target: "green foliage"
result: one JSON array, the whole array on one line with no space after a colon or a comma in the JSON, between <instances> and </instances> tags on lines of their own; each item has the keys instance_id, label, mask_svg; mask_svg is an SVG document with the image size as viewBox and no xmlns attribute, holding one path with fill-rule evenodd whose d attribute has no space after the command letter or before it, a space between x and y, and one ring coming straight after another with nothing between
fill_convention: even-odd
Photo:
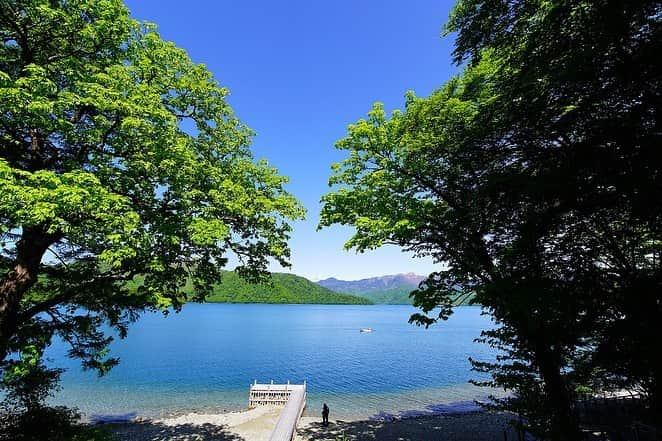
<instances>
[{"instance_id":1,"label":"green foliage","mask_svg":"<svg viewBox=\"0 0 662 441\"><path fill-rule=\"evenodd\" d=\"M337 148L349 151L348 158L342 163L334 166L335 173L330 180L330 185L342 185L339 189L324 196L320 226L328 226L336 223L355 226L355 233L345 246L362 251L390 243L397 244L420 255L427 255L441 261L449 261L460 267L481 269L480 255L473 250L471 241L477 232L470 230L471 224L458 222L458 218L482 220L485 215L463 205L465 198L463 194L473 183L472 177L463 175L463 170L450 161L459 159L464 153L460 146L465 136L464 130L481 129L475 120L481 106L492 101L494 95L490 93L490 78L498 63L485 61L480 67L469 71L462 77L454 79L427 99L417 98L411 93L407 95L406 112L396 111L388 119L381 104L375 104L367 117L348 127L348 135L336 144ZM474 291L474 282L463 277L452 278L451 272L447 272L443 278L433 273L426 283L434 288L434 296L416 296L414 303L428 312L440 305L449 305L441 310L439 318L447 317L458 293L463 297ZM441 230L445 233L444 239L462 241L461 250L448 253L448 244L439 250L433 243ZM456 180L444 179L447 175L452 176ZM443 188L447 182L453 188Z\"/></svg>"},{"instance_id":2,"label":"green foliage","mask_svg":"<svg viewBox=\"0 0 662 441\"><path fill-rule=\"evenodd\" d=\"M268 280L261 284L249 283L233 272L224 272L220 282L214 286L213 292L205 301L219 303L266 303L289 304L371 304L369 300L356 296L338 293L322 287L302 277L291 274L279 273L273 273Z\"/></svg>"},{"instance_id":3,"label":"green foliage","mask_svg":"<svg viewBox=\"0 0 662 441\"><path fill-rule=\"evenodd\" d=\"M8 354L41 354L55 334L71 345L70 356L81 359L83 366L103 374L119 361L109 356L107 348L111 338L103 332L110 327L124 337L129 323L142 311L178 309L185 300L201 300L210 293L228 256L234 254L240 262L238 272L250 280L264 278L269 260L288 266L290 221L303 217L304 209L284 188L288 181L264 160L254 160L249 148L253 132L236 118L226 100L229 90L219 85L204 65L193 63L185 51L160 38L155 26L133 20L121 0L0 0L0 273L0 367L13 375L22 375L26 362L4 361Z\"/></svg>"},{"instance_id":4,"label":"green foliage","mask_svg":"<svg viewBox=\"0 0 662 441\"><path fill-rule=\"evenodd\" d=\"M79 441L109 441L113 439L110 433L103 429L91 427L80 423L80 415L74 410L63 407L51 407L44 405L44 401L58 388L58 381L63 370L48 368L41 363L39 351L34 348L26 348L20 359L10 361L10 367L0 381L4 396L0 404L0 441L40 441L44 440Z\"/></svg>"},{"instance_id":5,"label":"green foliage","mask_svg":"<svg viewBox=\"0 0 662 441\"><path fill-rule=\"evenodd\" d=\"M90 426L79 422L80 416L76 411L62 407L42 407L37 410L23 413L7 413L5 409L0 409L3 413L0 416L0 420L3 430L0 434L0 441L41 441L45 440L54 441L113 441L117 439L108 428Z\"/></svg>"},{"instance_id":6,"label":"green foliage","mask_svg":"<svg viewBox=\"0 0 662 441\"><path fill-rule=\"evenodd\" d=\"M2 409L12 409L12 412L27 413L36 411L43 407L44 401L57 389L59 380L62 370L45 367L39 360L40 354L36 354L29 347L21 356L20 360L13 360L9 362L10 367L0 381L0 385L5 393L2 403Z\"/></svg>"}]
</instances>

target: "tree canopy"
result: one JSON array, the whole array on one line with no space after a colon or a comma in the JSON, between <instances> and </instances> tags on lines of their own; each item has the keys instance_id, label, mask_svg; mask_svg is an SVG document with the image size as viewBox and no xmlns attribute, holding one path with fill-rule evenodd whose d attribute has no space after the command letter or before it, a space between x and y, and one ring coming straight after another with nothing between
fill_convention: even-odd
<instances>
[{"instance_id":1,"label":"tree canopy","mask_svg":"<svg viewBox=\"0 0 662 441\"><path fill-rule=\"evenodd\" d=\"M121 0L1 0L0 5L0 253L0 357L6 369L21 373L27 359L38 359L54 334L71 343L70 355L82 359L84 366L104 371L116 362L105 351L110 339L99 327L105 323L125 335L127 325L141 310L178 308L184 300L201 300L210 292L230 254L239 258L238 272L249 279L263 274L270 259L288 266L290 221L303 217L304 209L284 188L287 180L263 160L255 161L249 149L253 132L239 121L226 101L229 90L219 85L204 65L193 63L185 51L162 39L153 25L135 21ZM183 290L187 282L194 290Z\"/></svg>"},{"instance_id":2,"label":"tree canopy","mask_svg":"<svg viewBox=\"0 0 662 441\"><path fill-rule=\"evenodd\" d=\"M446 30L456 34L455 62L467 62L462 72L426 99L408 94L405 109L387 116L378 103L365 118L352 125L336 147L348 151L347 159L335 167L329 184L338 186L323 199L321 227L337 223L356 227L346 246L361 250L392 243L439 261L441 270L431 275L415 295L415 303L424 310L411 319L427 326L451 313L450 301L454 288L476 292L476 301L485 306L502 327L484 333L484 340L506 352L495 364L474 363L477 369L492 372L495 384L517 393L505 403L525 413L531 428L554 439L575 439L579 436L571 405L573 387L608 371L600 380L644 389L655 412L660 416L660 370L651 357L662 316L660 250L662 211L659 199L661 162L656 152L660 144L660 70L654 54L659 53L662 9L659 2L573 1L500 1L460 0L451 14ZM614 347L625 349L621 356L613 352ZM427 316L441 306L439 316Z\"/></svg>"}]
</instances>

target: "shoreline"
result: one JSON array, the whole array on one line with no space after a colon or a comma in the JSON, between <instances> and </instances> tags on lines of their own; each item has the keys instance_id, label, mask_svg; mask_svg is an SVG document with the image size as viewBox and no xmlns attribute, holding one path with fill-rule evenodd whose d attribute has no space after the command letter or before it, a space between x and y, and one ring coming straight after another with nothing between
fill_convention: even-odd
<instances>
[{"instance_id":1,"label":"shoreline","mask_svg":"<svg viewBox=\"0 0 662 441\"><path fill-rule=\"evenodd\" d=\"M484 409L479 405L488 401L488 395L482 394L478 396L460 398L453 401L442 401L434 402L430 401L426 404L419 402L417 407L401 407L399 411L392 409L388 410L375 408L371 410L365 409L358 409L339 411L336 406L331 408L331 414L335 419L343 421L391 421L400 419L430 416L438 416L479 412ZM100 424L127 423L149 421L176 421L189 416L204 416L211 419L217 419L225 415L241 415L253 413L262 407L252 409L228 405L224 406L175 409L163 409L158 413L134 411L129 411L118 413L83 413L81 420L89 424ZM317 400L309 400L301 418L315 418L321 411L322 401L332 402L333 401L315 399Z\"/></svg>"},{"instance_id":2,"label":"shoreline","mask_svg":"<svg viewBox=\"0 0 662 441\"><path fill-rule=\"evenodd\" d=\"M171 417L148 419L139 417L131 421L119 422L106 422L102 423L112 431L120 441L184 440L195 439L226 441L246 441L253 440L257 441L268 440L280 414L281 408L265 406L238 412L216 413L189 413Z\"/></svg>"},{"instance_id":3,"label":"shoreline","mask_svg":"<svg viewBox=\"0 0 662 441\"><path fill-rule=\"evenodd\" d=\"M363 441L379 439L385 441L421 441L442 439L452 441L466 441L471 440L500 441L504 439L504 430L510 436L515 434L508 424L510 416L506 414L483 410L464 409L457 407L454 412L424 413L420 411L404 411L397 414L377 414L374 418L338 419L331 419L329 426L325 427L321 424L321 417L304 416L300 419L297 429L296 441L334 441L343 434L348 440ZM109 422L104 424L122 441L180 440L197 439L224 441L268 441L283 408L266 406L244 411L212 414L190 413L173 417L152 419L138 419L127 422Z\"/></svg>"},{"instance_id":4,"label":"shoreline","mask_svg":"<svg viewBox=\"0 0 662 441\"><path fill-rule=\"evenodd\" d=\"M436 414L404 416L389 420L358 420L354 421L336 420L331 422L328 427L323 427L318 418L302 418L299 424L295 441L336 441L343 436L352 441L438 441L442 439L446 441L504 441L504 435L511 439L517 439L515 431L508 422L512 418L509 414L483 410L448 414Z\"/></svg>"},{"instance_id":5,"label":"shoreline","mask_svg":"<svg viewBox=\"0 0 662 441\"><path fill-rule=\"evenodd\" d=\"M323 403L327 403L331 409L331 417L343 420L363 420L388 417L419 416L443 413L456 413L477 410L476 402L487 402L490 396L503 396L503 391L477 387L467 383L448 385L392 392L330 393L310 392L303 416L310 417L318 416ZM122 396L117 397L106 395L99 396L100 401L95 401L96 406L84 406L78 408L82 415L84 421L93 423L126 422L138 419L163 420L190 414L214 414L235 413L245 411L247 403L247 391L236 391L193 394L191 391L187 395L195 395L195 403L188 400L184 403L176 396L162 396L155 394L149 401L149 406L143 406L142 402L132 401ZM55 403L75 407L63 400ZM111 398L119 398L117 402Z\"/></svg>"}]
</instances>

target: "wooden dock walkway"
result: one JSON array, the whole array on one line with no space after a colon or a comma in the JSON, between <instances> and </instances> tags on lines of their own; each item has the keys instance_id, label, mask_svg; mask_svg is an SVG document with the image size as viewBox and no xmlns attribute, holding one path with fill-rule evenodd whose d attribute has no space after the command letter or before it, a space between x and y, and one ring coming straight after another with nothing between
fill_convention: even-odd
<instances>
[{"instance_id":1,"label":"wooden dock walkway","mask_svg":"<svg viewBox=\"0 0 662 441\"><path fill-rule=\"evenodd\" d=\"M296 433L296 427L306 405L306 382L301 385L286 383L288 384L258 384L256 380L255 383L251 385L249 395L249 408L253 408L259 406L279 406L284 405L275 427L269 439L271 441L292 441Z\"/></svg>"}]
</instances>

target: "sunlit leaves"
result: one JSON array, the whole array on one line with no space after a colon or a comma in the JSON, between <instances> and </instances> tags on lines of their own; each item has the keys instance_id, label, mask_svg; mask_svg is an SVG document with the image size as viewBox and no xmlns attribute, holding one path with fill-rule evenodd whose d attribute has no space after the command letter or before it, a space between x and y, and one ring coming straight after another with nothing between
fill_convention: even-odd
<instances>
[{"instance_id":1,"label":"sunlit leaves","mask_svg":"<svg viewBox=\"0 0 662 441\"><path fill-rule=\"evenodd\" d=\"M104 371L106 337L97 330L104 320L124 334L127 324L139 310L177 308L189 297L199 301L209 293L229 255L235 254L245 277L259 277L271 259L288 266L290 221L304 216L303 206L284 189L288 180L262 160L256 161L249 150L253 132L237 119L225 98L230 94L203 65L193 63L185 51L159 37L155 26L131 19L125 5L118 0L52 2L36 0L2 2L0 60L0 216L4 240L1 265L9 267L20 257L18 244L27 228L46 232L50 241L43 259L38 282L22 297L23 328L11 346L17 350L47 330L28 332L28 323L51 326L49 330L85 343L71 354L86 360L86 366ZM195 287L194 292L183 289L187 283Z\"/></svg>"}]
</instances>

